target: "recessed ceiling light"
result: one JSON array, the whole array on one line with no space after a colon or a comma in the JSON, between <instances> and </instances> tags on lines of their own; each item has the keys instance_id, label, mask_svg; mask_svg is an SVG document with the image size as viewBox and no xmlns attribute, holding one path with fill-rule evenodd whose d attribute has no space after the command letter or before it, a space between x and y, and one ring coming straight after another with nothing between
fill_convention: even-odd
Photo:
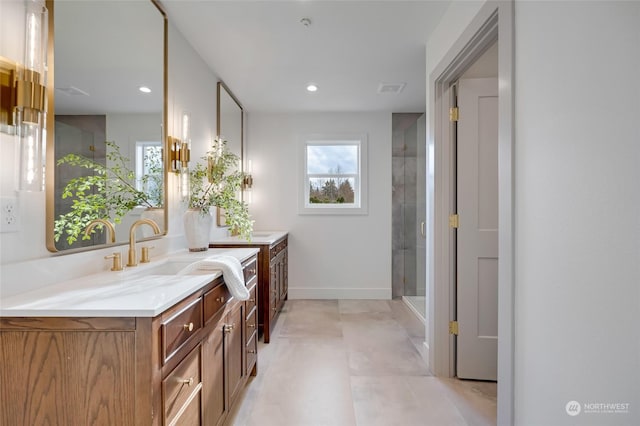
<instances>
[{"instance_id":1,"label":"recessed ceiling light","mask_svg":"<svg viewBox=\"0 0 640 426\"><path fill-rule=\"evenodd\" d=\"M144 86L140 86L139 88L139 92L140 91L144 93L151 93L151 89L148 87Z\"/></svg>"},{"instance_id":2,"label":"recessed ceiling light","mask_svg":"<svg viewBox=\"0 0 640 426\"><path fill-rule=\"evenodd\" d=\"M306 90L309 92L316 92L318 90L318 86L316 84L312 83L311 83L307 85Z\"/></svg>"}]
</instances>

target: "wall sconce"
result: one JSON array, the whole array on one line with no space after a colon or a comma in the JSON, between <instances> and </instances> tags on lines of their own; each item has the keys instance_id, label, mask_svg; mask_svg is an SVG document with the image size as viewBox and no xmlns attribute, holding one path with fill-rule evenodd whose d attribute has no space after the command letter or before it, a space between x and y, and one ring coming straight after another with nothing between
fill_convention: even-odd
<instances>
[{"instance_id":1,"label":"wall sconce","mask_svg":"<svg viewBox=\"0 0 640 426\"><path fill-rule=\"evenodd\" d=\"M25 0L25 45L23 63L17 63L5 58L0 58L0 90L2 94L0 104L0 130L17 136L19 141L18 158L18 190L42 191L44 182L44 146L46 139L46 86L48 31L48 13L43 0Z\"/></svg>"},{"instance_id":2,"label":"wall sconce","mask_svg":"<svg viewBox=\"0 0 640 426\"><path fill-rule=\"evenodd\" d=\"M252 171L252 162L251 160L247 160L245 164L244 176L242 185L242 189L245 190L249 190L251 189L253 184Z\"/></svg>"},{"instance_id":3,"label":"wall sconce","mask_svg":"<svg viewBox=\"0 0 640 426\"><path fill-rule=\"evenodd\" d=\"M251 160L247 160L245 167L244 175L242 185L243 200L250 204L251 204L252 200L252 188L253 184L252 169L252 164Z\"/></svg>"},{"instance_id":4,"label":"wall sconce","mask_svg":"<svg viewBox=\"0 0 640 426\"><path fill-rule=\"evenodd\" d=\"M171 148L171 155L170 159L171 163L171 169L180 175L179 183L180 187L180 196L184 199L189 196L189 172L190 150L190 115L186 112L182 114L182 133L181 131L182 140L174 137L169 137L169 144Z\"/></svg>"}]
</instances>

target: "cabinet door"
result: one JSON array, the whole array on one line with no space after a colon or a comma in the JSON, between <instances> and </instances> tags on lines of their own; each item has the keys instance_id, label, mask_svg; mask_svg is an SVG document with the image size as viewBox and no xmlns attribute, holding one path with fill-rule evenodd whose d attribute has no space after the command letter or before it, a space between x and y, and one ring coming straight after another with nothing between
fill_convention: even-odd
<instances>
[{"instance_id":1,"label":"cabinet door","mask_svg":"<svg viewBox=\"0 0 640 426\"><path fill-rule=\"evenodd\" d=\"M203 382L204 386L203 390L204 412L204 424L215 426L221 424L227 412L227 405L225 387L225 364L224 327L226 324L226 316L223 316L215 326L214 331L207 336L203 342Z\"/></svg>"},{"instance_id":2,"label":"cabinet door","mask_svg":"<svg viewBox=\"0 0 640 426\"><path fill-rule=\"evenodd\" d=\"M136 378L136 334L131 331L103 331L72 329L60 331L40 330L14 331L3 328L0 332L0 425L7 425L130 425L135 424ZM67 320L42 319L42 324L66 322L75 323L79 326L85 326L92 320ZM29 322L30 318L24 320L11 318L11 322ZM146 389L140 389L141 398ZM144 421L150 424L150 416Z\"/></svg>"},{"instance_id":3,"label":"cabinet door","mask_svg":"<svg viewBox=\"0 0 640 426\"><path fill-rule=\"evenodd\" d=\"M279 294L280 303L284 303L287 297L288 285L287 280L288 282L287 271L287 250L288 249L284 248L280 255L280 259L278 263L279 267L279 288L280 296Z\"/></svg>"},{"instance_id":4,"label":"cabinet door","mask_svg":"<svg viewBox=\"0 0 640 426\"><path fill-rule=\"evenodd\" d=\"M245 345L243 336L244 328L244 303L236 303L227 317L227 328L228 332L226 336L226 348L225 355L228 367L228 381L229 385L228 389L230 401L234 400L242 386L244 374L243 364L244 350Z\"/></svg>"},{"instance_id":5,"label":"cabinet door","mask_svg":"<svg viewBox=\"0 0 640 426\"><path fill-rule=\"evenodd\" d=\"M270 303L269 306L269 320L273 319L276 314L278 309L279 299L278 276L278 268L277 259L270 264L269 296ZM270 328L274 325L270 323Z\"/></svg>"},{"instance_id":6,"label":"cabinet door","mask_svg":"<svg viewBox=\"0 0 640 426\"><path fill-rule=\"evenodd\" d=\"M284 278L283 282L284 290L284 300L288 299L288 249L287 247L284 251Z\"/></svg>"}]
</instances>

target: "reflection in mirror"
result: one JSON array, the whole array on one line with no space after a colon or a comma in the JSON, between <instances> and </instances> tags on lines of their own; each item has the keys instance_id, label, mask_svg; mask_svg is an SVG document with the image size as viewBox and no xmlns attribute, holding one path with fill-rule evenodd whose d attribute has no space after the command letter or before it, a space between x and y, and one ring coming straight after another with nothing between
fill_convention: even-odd
<instances>
[{"instance_id":1,"label":"reflection in mirror","mask_svg":"<svg viewBox=\"0 0 640 426\"><path fill-rule=\"evenodd\" d=\"M55 1L53 15L53 31L55 63L54 131L48 136L55 149L47 151L54 159L48 160L47 179L54 179L47 186L47 246L52 251L95 248L106 243L108 234L105 227L98 226L90 236L85 236L86 225L93 219L100 218L116 223L116 245L128 242L130 225L141 217L148 217L157 222L165 235L167 220L165 212L166 174L163 145L166 116L166 75L165 40L166 20L164 12L152 1L119 2L94 0L71 1ZM149 237L150 227L140 227L137 238Z\"/></svg>"},{"instance_id":2,"label":"reflection in mirror","mask_svg":"<svg viewBox=\"0 0 640 426\"><path fill-rule=\"evenodd\" d=\"M217 89L217 137L225 141L229 150L239 158L239 167L242 168L243 162L243 108L240 103L226 86L223 82L218 82ZM217 218L217 226L225 226L224 213L218 209Z\"/></svg>"}]
</instances>

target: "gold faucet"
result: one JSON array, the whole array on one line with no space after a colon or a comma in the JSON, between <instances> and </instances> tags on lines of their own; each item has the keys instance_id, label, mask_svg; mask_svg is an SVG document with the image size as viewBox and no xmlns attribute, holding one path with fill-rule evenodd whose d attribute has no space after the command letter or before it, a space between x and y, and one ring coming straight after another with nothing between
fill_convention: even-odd
<instances>
[{"instance_id":1,"label":"gold faucet","mask_svg":"<svg viewBox=\"0 0 640 426\"><path fill-rule=\"evenodd\" d=\"M106 226L110 233L110 243L115 243L115 232L114 225L107 220L103 219L95 219L90 222L86 228L85 233L86 236L90 236L91 231L99 224Z\"/></svg>"},{"instance_id":2,"label":"gold faucet","mask_svg":"<svg viewBox=\"0 0 640 426\"><path fill-rule=\"evenodd\" d=\"M130 229L129 242L128 261L127 266L131 267L137 266L136 247L135 249L136 237L135 232L137 227L140 225L146 224L152 227L156 235L160 234L161 232L157 224L153 220L144 218L146 219L140 219L136 221L132 224Z\"/></svg>"}]
</instances>

